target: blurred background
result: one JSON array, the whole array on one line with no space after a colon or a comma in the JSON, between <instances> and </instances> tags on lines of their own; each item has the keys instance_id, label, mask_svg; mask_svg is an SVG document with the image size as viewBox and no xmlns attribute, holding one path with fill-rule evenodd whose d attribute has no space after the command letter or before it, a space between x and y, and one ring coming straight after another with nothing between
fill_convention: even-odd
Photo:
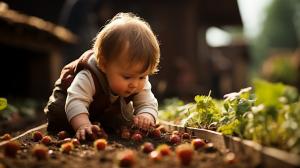
<instances>
[{"instance_id":1,"label":"blurred background","mask_svg":"<svg viewBox=\"0 0 300 168\"><path fill-rule=\"evenodd\" d=\"M250 86L252 79L259 77L274 82L282 82L300 88L300 0L172 0L161 1L155 0L51 0L29 0L25 1L13 0L0 1L0 39L1 59L0 64L1 78L0 97L7 99L10 108L0 112L0 130L11 126L12 121L20 124L23 118L30 118L27 123L44 120L42 109L51 93L54 83L59 76L61 68L67 63L79 57L85 50L90 49L93 43L93 39L104 24L118 12L132 12L145 19L151 26L160 41L161 55L160 71L157 75L150 77L154 93L160 102L166 98L177 97L186 101L192 101L197 94L207 95L211 89L211 96L215 98L222 98L224 94L240 90L242 88Z\"/></svg>"}]
</instances>

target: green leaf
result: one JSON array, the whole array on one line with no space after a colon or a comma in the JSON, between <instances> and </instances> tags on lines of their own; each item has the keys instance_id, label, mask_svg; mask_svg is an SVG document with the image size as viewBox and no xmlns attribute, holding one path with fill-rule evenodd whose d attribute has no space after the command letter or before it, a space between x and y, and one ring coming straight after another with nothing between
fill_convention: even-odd
<instances>
[{"instance_id":1,"label":"green leaf","mask_svg":"<svg viewBox=\"0 0 300 168\"><path fill-rule=\"evenodd\" d=\"M279 83L271 83L263 80L259 80L259 79L254 81L255 93L257 97L257 102L256 100L257 105L259 104L263 104L266 106L271 106L278 107L280 106L279 99L283 95L285 91L285 87L283 84Z\"/></svg>"},{"instance_id":2,"label":"green leaf","mask_svg":"<svg viewBox=\"0 0 300 168\"><path fill-rule=\"evenodd\" d=\"M4 110L7 106L7 99L3 98L0 98L0 111Z\"/></svg>"},{"instance_id":3,"label":"green leaf","mask_svg":"<svg viewBox=\"0 0 300 168\"><path fill-rule=\"evenodd\" d=\"M239 122L237 119L232 122L226 125L223 125L219 127L217 131L218 131L226 135L233 135L233 134L238 128L240 124L240 120Z\"/></svg>"}]
</instances>

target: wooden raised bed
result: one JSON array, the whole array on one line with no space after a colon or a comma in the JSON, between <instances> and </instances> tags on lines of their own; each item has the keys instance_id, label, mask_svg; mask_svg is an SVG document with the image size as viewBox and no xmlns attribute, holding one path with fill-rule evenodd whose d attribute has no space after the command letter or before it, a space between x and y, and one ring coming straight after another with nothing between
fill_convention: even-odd
<instances>
[{"instance_id":1,"label":"wooden raised bed","mask_svg":"<svg viewBox=\"0 0 300 168\"><path fill-rule=\"evenodd\" d=\"M33 157L31 151L33 146L41 142L32 142L32 133L35 131L40 131L44 134L46 134L46 130L47 124L44 124L27 131L20 135L8 141L0 142L0 167L8 168L15 167L25 167L30 168L43 167L47 168L58 167L64 168L75 167L88 167L95 168L100 166L103 168L119 167L116 163L116 159L119 153L125 149L133 149L137 156L137 162L133 167L137 168L140 167L163 168L168 167L178 168L182 167L176 157L175 149L177 145L171 145L167 140L170 135L170 132L165 133L160 139L145 137L142 142L134 142L130 139L124 140L117 136L115 139L113 134L109 136L107 150L96 152L91 143L91 142L84 143L73 150L68 154L61 153L58 146L52 145L48 146L49 150L52 153L47 160L38 160L37 158ZM256 168L260 165L254 165L250 158L246 158L241 155L235 155L236 161L230 162L225 161L227 154L232 152L228 151L221 145L211 137L212 142L216 143L213 148L203 148L194 151L194 158L192 162L188 167L192 168L196 167L203 168L215 167L222 168ZM157 162L150 159L148 155L141 152L140 147L146 141L152 142L155 147L165 143L170 145L172 153L169 157L164 157L163 160ZM15 158L5 158L2 152L5 146L9 141L13 141L15 140L19 141L23 145ZM189 140L182 140L182 144L191 141ZM170 124L167 128L171 128ZM192 136L194 138L198 136Z\"/></svg>"},{"instance_id":2,"label":"wooden raised bed","mask_svg":"<svg viewBox=\"0 0 300 168\"><path fill-rule=\"evenodd\" d=\"M217 132L204 129L200 129L188 127L179 126L179 125L172 124L168 122L161 121L161 124L165 126L167 130L171 131L175 130L188 132L196 136L210 141L215 144L216 147L220 150L229 150L239 155L245 155L249 157L252 161L254 165L260 165L261 167L268 168L300 168L300 156L295 154L289 153L285 151L274 148L269 147L265 147L259 144L249 140L243 140L239 138L230 136L223 135Z\"/></svg>"},{"instance_id":3,"label":"wooden raised bed","mask_svg":"<svg viewBox=\"0 0 300 168\"><path fill-rule=\"evenodd\" d=\"M202 138L207 140L213 143L216 148L220 151L226 153L226 151L232 151L237 155L242 156L247 159L242 160L243 164L247 163L249 167L257 167L272 168L276 167L281 168L295 168L300 167L300 159L298 155L291 154L284 151L268 147L264 147L252 141L246 140L242 140L242 139L230 136L225 136L217 132L204 129L199 129L187 127L184 127L161 121L161 125L164 125L167 131L172 131L177 130L181 132L187 132L196 137ZM10 141L17 140L21 140L28 139L28 135L30 135L35 131L39 130L45 132L46 130L47 124L43 124L39 126L29 130L18 136L10 140ZM4 146L9 141L8 141L0 142L0 148ZM166 166L165 164L160 166Z\"/></svg>"}]
</instances>

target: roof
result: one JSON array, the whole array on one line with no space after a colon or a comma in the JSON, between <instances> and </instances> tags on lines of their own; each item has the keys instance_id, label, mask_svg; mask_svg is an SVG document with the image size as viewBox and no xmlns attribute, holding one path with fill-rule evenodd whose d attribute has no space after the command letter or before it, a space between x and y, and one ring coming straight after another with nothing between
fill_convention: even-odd
<instances>
[{"instance_id":1,"label":"roof","mask_svg":"<svg viewBox=\"0 0 300 168\"><path fill-rule=\"evenodd\" d=\"M63 27L34 16L29 16L18 12L9 8L6 3L0 2L0 40L2 43L9 44L20 45L29 47L42 48L47 48L52 47L61 44L74 44L77 40L77 36L75 35L67 29Z\"/></svg>"},{"instance_id":2,"label":"roof","mask_svg":"<svg viewBox=\"0 0 300 168\"><path fill-rule=\"evenodd\" d=\"M242 25L242 21L239 9L237 0L200 0L198 3L198 15L200 19L201 24L204 24L210 26L217 26L238 25Z\"/></svg>"}]
</instances>

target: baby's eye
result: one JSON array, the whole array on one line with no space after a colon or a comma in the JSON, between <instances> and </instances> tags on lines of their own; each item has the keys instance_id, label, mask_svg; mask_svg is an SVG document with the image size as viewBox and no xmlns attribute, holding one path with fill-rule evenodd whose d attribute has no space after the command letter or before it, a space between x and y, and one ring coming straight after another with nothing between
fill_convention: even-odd
<instances>
[{"instance_id":1,"label":"baby's eye","mask_svg":"<svg viewBox=\"0 0 300 168\"><path fill-rule=\"evenodd\" d=\"M139 78L142 80L146 79L146 76L144 76Z\"/></svg>"},{"instance_id":2,"label":"baby's eye","mask_svg":"<svg viewBox=\"0 0 300 168\"><path fill-rule=\"evenodd\" d=\"M123 78L127 80L131 78L130 76L123 76Z\"/></svg>"}]
</instances>

